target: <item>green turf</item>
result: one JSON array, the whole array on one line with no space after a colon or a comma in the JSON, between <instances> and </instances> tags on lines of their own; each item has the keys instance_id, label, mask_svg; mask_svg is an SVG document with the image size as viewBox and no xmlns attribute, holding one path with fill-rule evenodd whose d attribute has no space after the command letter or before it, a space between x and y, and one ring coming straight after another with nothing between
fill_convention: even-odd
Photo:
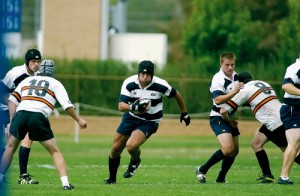
<instances>
[{"instance_id":1,"label":"green turf","mask_svg":"<svg viewBox=\"0 0 300 196\"><path fill-rule=\"evenodd\" d=\"M28 171L35 176L34 179L40 180L40 185L17 185L17 179L19 170L17 152L15 155L6 182L9 188L9 195L61 195L166 195L264 195L297 195L299 191L300 177L298 164L294 164L291 173L291 179L296 182L294 185L285 186L276 184L266 185L257 184L256 179L260 170L254 154L250 146L251 137L240 137L240 152L226 179L228 184L215 184L214 181L217 175L220 165L220 163L211 168L207 174L207 184L199 184L194 173L195 167L203 163L209 158L211 154L217 150L219 146L214 136L164 136L154 135L142 147L142 163L135 176L129 179L125 179L121 176L126 169L129 160L129 156L126 150L123 152L116 185L104 185L102 181L108 177L108 172L107 159L112 142L112 136L105 136L101 135L93 136L87 136L81 135L78 145L74 143L74 136L70 135L56 135L58 143L67 163L69 181L75 185L76 189L70 192L62 190L61 183L52 161L48 153L43 149L39 143L34 143L31 151ZM276 180L280 173L282 161L282 152L272 144L268 144L266 148L269 155L272 170Z\"/></svg>"}]
</instances>

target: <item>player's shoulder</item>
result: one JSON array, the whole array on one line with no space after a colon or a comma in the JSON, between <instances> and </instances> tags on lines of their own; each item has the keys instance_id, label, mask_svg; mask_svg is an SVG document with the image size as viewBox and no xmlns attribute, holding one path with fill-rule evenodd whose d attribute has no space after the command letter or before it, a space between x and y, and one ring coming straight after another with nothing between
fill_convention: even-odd
<instances>
[{"instance_id":1,"label":"player's shoulder","mask_svg":"<svg viewBox=\"0 0 300 196\"><path fill-rule=\"evenodd\" d=\"M225 75L221 70L219 71L213 75L212 80L224 80L225 79Z\"/></svg>"},{"instance_id":2,"label":"player's shoulder","mask_svg":"<svg viewBox=\"0 0 300 196\"><path fill-rule=\"evenodd\" d=\"M300 68L300 62L298 63L296 62L287 67L287 72L297 73Z\"/></svg>"},{"instance_id":3,"label":"player's shoulder","mask_svg":"<svg viewBox=\"0 0 300 196\"><path fill-rule=\"evenodd\" d=\"M166 80L156 76L153 76L152 81L158 83L167 83L167 81Z\"/></svg>"},{"instance_id":4,"label":"player's shoulder","mask_svg":"<svg viewBox=\"0 0 300 196\"><path fill-rule=\"evenodd\" d=\"M138 75L136 74L134 75L132 75L126 78L124 81L134 81L138 79Z\"/></svg>"},{"instance_id":5,"label":"player's shoulder","mask_svg":"<svg viewBox=\"0 0 300 196\"><path fill-rule=\"evenodd\" d=\"M25 64L23 65L16 66L12 68L8 71L7 75L21 75L27 72L26 66Z\"/></svg>"},{"instance_id":6,"label":"player's shoulder","mask_svg":"<svg viewBox=\"0 0 300 196\"><path fill-rule=\"evenodd\" d=\"M210 83L211 86L218 85L224 85L225 79L226 78L224 74L220 71L215 74L213 76Z\"/></svg>"},{"instance_id":7,"label":"player's shoulder","mask_svg":"<svg viewBox=\"0 0 300 196\"><path fill-rule=\"evenodd\" d=\"M48 76L43 76L46 78L51 81L62 84L60 80L59 80L54 77Z\"/></svg>"},{"instance_id":8,"label":"player's shoulder","mask_svg":"<svg viewBox=\"0 0 300 196\"><path fill-rule=\"evenodd\" d=\"M24 63L23 65L19 65L12 68L11 71L26 71L26 66Z\"/></svg>"},{"instance_id":9,"label":"player's shoulder","mask_svg":"<svg viewBox=\"0 0 300 196\"><path fill-rule=\"evenodd\" d=\"M137 75L133 75L128 77L123 81L123 85L127 85L131 83L135 83L138 79L138 75L136 74Z\"/></svg>"},{"instance_id":10,"label":"player's shoulder","mask_svg":"<svg viewBox=\"0 0 300 196\"><path fill-rule=\"evenodd\" d=\"M270 84L264 81L260 80L253 80L245 84L245 86L253 86L260 87L261 85L266 86L272 86Z\"/></svg>"}]
</instances>

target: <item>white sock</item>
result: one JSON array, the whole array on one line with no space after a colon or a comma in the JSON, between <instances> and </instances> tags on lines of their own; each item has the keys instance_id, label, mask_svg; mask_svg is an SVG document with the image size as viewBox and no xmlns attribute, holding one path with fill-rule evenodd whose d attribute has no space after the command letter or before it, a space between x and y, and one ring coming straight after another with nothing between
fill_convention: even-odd
<instances>
[{"instance_id":1,"label":"white sock","mask_svg":"<svg viewBox=\"0 0 300 196\"><path fill-rule=\"evenodd\" d=\"M279 176L284 180L289 180L289 177L287 177Z\"/></svg>"},{"instance_id":2,"label":"white sock","mask_svg":"<svg viewBox=\"0 0 300 196\"><path fill-rule=\"evenodd\" d=\"M66 176L61 176L61 181L63 186L69 186L69 184L68 177Z\"/></svg>"},{"instance_id":3,"label":"white sock","mask_svg":"<svg viewBox=\"0 0 300 196\"><path fill-rule=\"evenodd\" d=\"M0 182L3 182L4 180L5 175L1 174L0 175Z\"/></svg>"}]
</instances>

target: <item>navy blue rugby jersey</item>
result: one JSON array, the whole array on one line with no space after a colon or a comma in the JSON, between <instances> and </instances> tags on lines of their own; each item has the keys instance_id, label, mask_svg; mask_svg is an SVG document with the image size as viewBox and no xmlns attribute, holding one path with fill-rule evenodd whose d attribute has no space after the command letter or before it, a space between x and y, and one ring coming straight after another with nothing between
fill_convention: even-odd
<instances>
[{"instance_id":1,"label":"navy blue rugby jersey","mask_svg":"<svg viewBox=\"0 0 300 196\"><path fill-rule=\"evenodd\" d=\"M237 74L236 72L233 72L233 78L235 79L231 80L226 76L222 70L220 68L220 71L214 75L210 83L210 91L212 95L213 103L213 107L210 113L210 116L221 116L219 112L220 112L220 106L217 105L214 101L215 98L221 95L227 94L233 90L238 83Z\"/></svg>"},{"instance_id":2,"label":"navy blue rugby jersey","mask_svg":"<svg viewBox=\"0 0 300 196\"><path fill-rule=\"evenodd\" d=\"M154 76L151 83L146 87L142 89L138 81L138 75L134 75L124 80L121 90L121 93L119 98L119 102L124 102L128 104L131 104L138 99L143 97L151 99L151 107L146 113L142 114L136 114L128 112L133 116L140 119L154 121L159 123L163 116L163 102L162 98L165 96L169 98L173 98L176 94L176 89L169 85L168 82L158 77Z\"/></svg>"},{"instance_id":3,"label":"navy blue rugby jersey","mask_svg":"<svg viewBox=\"0 0 300 196\"><path fill-rule=\"evenodd\" d=\"M298 59L297 59L295 63L289 66L286 70L285 76L284 77L283 84L291 83L292 84L296 87L300 89L300 58ZM285 92L283 100L283 103L290 105L296 106L300 106L300 96L298 95L293 95L286 92Z\"/></svg>"}]
</instances>

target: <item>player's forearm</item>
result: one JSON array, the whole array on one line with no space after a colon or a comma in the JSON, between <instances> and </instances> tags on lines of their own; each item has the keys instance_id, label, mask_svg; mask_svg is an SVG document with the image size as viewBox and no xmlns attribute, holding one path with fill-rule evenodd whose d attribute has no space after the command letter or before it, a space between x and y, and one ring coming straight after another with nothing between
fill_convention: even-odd
<instances>
[{"instance_id":1,"label":"player's forearm","mask_svg":"<svg viewBox=\"0 0 300 196\"><path fill-rule=\"evenodd\" d=\"M182 113L187 112L187 110L183 101L183 99L180 93L179 94L178 90L175 96L175 98L180 109Z\"/></svg>"},{"instance_id":2,"label":"player's forearm","mask_svg":"<svg viewBox=\"0 0 300 196\"><path fill-rule=\"evenodd\" d=\"M126 103L123 102L119 102L118 107L119 111L123 112L127 112L130 111L130 105Z\"/></svg>"},{"instance_id":3,"label":"player's forearm","mask_svg":"<svg viewBox=\"0 0 300 196\"><path fill-rule=\"evenodd\" d=\"M226 109L222 107L220 110L220 113L223 119L227 121L229 121L229 117L228 113Z\"/></svg>"},{"instance_id":4,"label":"player's forearm","mask_svg":"<svg viewBox=\"0 0 300 196\"><path fill-rule=\"evenodd\" d=\"M286 83L288 84L283 84L282 87L283 90L288 93L292 95L298 95L299 97L300 93L300 89L299 89L292 84L290 83Z\"/></svg>"},{"instance_id":5,"label":"player's forearm","mask_svg":"<svg viewBox=\"0 0 300 196\"><path fill-rule=\"evenodd\" d=\"M76 121L78 122L80 119L78 115L73 107L70 107L65 110L68 114L70 116Z\"/></svg>"},{"instance_id":6,"label":"player's forearm","mask_svg":"<svg viewBox=\"0 0 300 196\"><path fill-rule=\"evenodd\" d=\"M221 95L219 96L214 99L215 103L218 105L228 102L236 93L237 92L233 92L233 91L227 94L223 95Z\"/></svg>"}]
</instances>

